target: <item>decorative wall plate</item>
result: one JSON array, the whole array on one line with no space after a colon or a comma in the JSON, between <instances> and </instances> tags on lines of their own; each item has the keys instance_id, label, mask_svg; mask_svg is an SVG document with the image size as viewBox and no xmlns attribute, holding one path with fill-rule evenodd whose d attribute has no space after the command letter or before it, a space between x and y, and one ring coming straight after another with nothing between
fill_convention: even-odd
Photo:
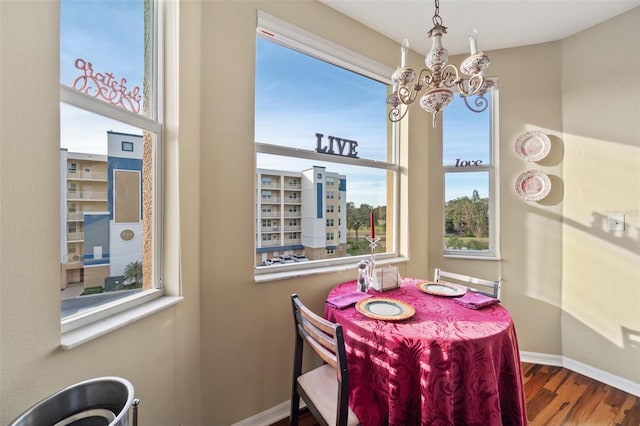
<instances>
[{"instance_id":1,"label":"decorative wall plate","mask_svg":"<svg viewBox=\"0 0 640 426\"><path fill-rule=\"evenodd\" d=\"M537 170L529 170L519 175L514 183L516 194L526 201L538 201L546 197L549 193L551 189L551 183L549 177L545 174Z\"/></svg>"},{"instance_id":2,"label":"decorative wall plate","mask_svg":"<svg viewBox=\"0 0 640 426\"><path fill-rule=\"evenodd\" d=\"M467 288L463 286L451 283L446 282L442 282L426 281L417 284L417 288L421 291L425 293L437 296L454 297L463 295L467 292Z\"/></svg>"},{"instance_id":3,"label":"decorative wall plate","mask_svg":"<svg viewBox=\"0 0 640 426\"><path fill-rule=\"evenodd\" d=\"M409 304L396 299L377 297L373 297L359 301L356 305L356 309L361 313L366 316L374 319L394 321L401 320L409 318L415 314L415 309Z\"/></svg>"},{"instance_id":4,"label":"decorative wall plate","mask_svg":"<svg viewBox=\"0 0 640 426\"><path fill-rule=\"evenodd\" d=\"M517 156L524 161L538 161L544 158L549 154L551 147L551 142L547 135L537 130L531 130L523 133L516 139L514 149Z\"/></svg>"}]
</instances>

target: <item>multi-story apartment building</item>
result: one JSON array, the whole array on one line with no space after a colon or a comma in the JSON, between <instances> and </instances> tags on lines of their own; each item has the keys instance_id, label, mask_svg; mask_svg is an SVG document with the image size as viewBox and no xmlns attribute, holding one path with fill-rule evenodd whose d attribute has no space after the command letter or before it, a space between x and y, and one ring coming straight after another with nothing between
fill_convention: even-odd
<instances>
[{"instance_id":1,"label":"multi-story apartment building","mask_svg":"<svg viewBox=\"0 0 640 426\"><path fill-rule=\"evenodd\" d=\"M66 288L67 284L83 283L85 279L84 274L84 245L85 213L88 216L108 211L107 202L107 155L100 155L69 152L65 149L61 149L61 186L63 195L61 205L61 251L62 255L61 264L61 288Z\"/></svg>"},{"instance_id":2,"label":"multi-story apartment building","mask_svg":"<svg viewBox=\"0 0 640 426\"><path fill-rule=\"evenodd\" d=\"M326 171L324 167L315 166L300 172L258 169L256 176L257 203L256 218L256 266L281 255L294 254L303 254L311 260L343 256L346 252L346 176Z\"/></svg>"},{"instance_id":3,"label":"multi-story apartment building","mask_svg":"<svg viewBox=\"0 0 640 426\"><path fill-rule=\"evenodd\" d=\"M109 131L107 135L108 153L104 155L70 152L66 149L61 149L61 247L61 288L66 288L69 284L82 283L85 287L104 286L106 278L122 276L126 264L133 261L142 261L142 169L143 147L142 136Z\"/></svg>"}]
</instances>

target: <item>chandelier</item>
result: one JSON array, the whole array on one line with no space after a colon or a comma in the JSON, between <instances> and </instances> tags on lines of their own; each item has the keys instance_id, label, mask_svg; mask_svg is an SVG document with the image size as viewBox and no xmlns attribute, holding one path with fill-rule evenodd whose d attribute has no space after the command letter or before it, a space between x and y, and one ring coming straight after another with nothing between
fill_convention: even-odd
<instances>
[{"instance_id":1,"label":"chandelier","mask_svg":"<svg viewBox=\"0 0 640 426\"><path fill-rule=\"evenodd\" d=\"M433 127L436 127L437 114L453 101L454 93L451 89L455 87L463 98L468 108L475 112L484 111L489 103L483 95L494 86L493 81L486 79L483 72L490 65L490 60L482 51L478 51L476 33L469 37L471 54L461 63L459 71L454 64L447 64L448 58L448 50L442 46L442 36L447 33L447 27L442 25L442 19L439 14L439 0L435 0L435 11L432 21L434 26L426 35L434 40L430 51L425 58L426 69L421 70L416 81L416 73L413 69L406 66L406 58L409 46L408 40L404 39L401 48L401 64L392 75L393 91L387 98L387 104L391 106L388 116L390 121L395 122L401 121L408 111L408 106L416 100L419 94L423 93L419 101L420 106L433 115ZM467 101L467 97L477 95L473 106ZM469 76L466 80L461 74Z\"/></svg>"}]
</instances>

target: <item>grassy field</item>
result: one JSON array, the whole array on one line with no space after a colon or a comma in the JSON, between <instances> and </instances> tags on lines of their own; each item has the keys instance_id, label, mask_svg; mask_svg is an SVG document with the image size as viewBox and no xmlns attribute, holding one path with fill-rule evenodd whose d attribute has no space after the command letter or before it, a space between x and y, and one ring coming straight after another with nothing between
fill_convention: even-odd
<instances>
[{"instance_id":1,"label":"grassy field","mask_svg":"<svg viewBox=\"0 0 640 426\"><path fill-rule=\"evenodd\" d=\"M348 246L347 251L348 254L354 256L367 254L371 254L369 242L365 238L370 235L370 228L358 230L356 237L356 232L352 230L348 230L347 241ZM376 227L376 236L381 238L375 250L376 253L384 253L386 250L386 238L381 227Z\"/></svg>"},{"instance_id":2,"label":"grassy field","mask_svg":"<svg viewBox=\"0 0 640 426\"><path fill-rule=\"evenodd\" d=\"M461 237L452 235L450 236L445 236L444 241L444 246L451 249L463 249L465 248L471 250L487 250L489 246L489 238Z\"/></svg>"},{"instance_id":3,"label":"grassy field","mask_svg":"<svg viewBox=\"0 0 640 426\"><path fill-rule=\"evenodd\" d=\"M443 238L444 246L449 249L488 250L489 246L489 239L486 237L482 238L470 237L462 237L454 235L448 235ZM370 253L369 243L365 238L370 235L370 228L363 228L356 232L348 229L347 240L348 247L347 251L351 256L367 254ZM384 231L383 227L376 227L376 236L382 237L376 249L376 253L384 253L386 250L386 243Z\"/></svg>"}]
</instances>

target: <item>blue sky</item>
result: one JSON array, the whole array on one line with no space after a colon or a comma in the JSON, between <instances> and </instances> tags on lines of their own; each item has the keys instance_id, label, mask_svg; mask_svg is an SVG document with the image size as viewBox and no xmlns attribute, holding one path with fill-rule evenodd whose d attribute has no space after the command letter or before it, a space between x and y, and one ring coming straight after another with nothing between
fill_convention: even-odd
<instances>
[{"instance_id":1,"label":"blue sky","mask_svg":"<svg viewBox=\"0 0 640 426\"><path fill-rule=\"evenodd\" d=\"M255 131L256 141L313 150L316 146L316 133L344 138L358 141L358 157L385 161L386 154L384 148L387 135L386 85L258 38L257 43L257 61L260 72L256 76L256 112ZM112 73L116 79L127 78L127 88L142 87L144 42L143 37L143 0L61 0L61 83L70 85L82 72L74 67L75 59L80 58L92 63L94 72ZM314 165L323 165L330 171L347 175L348 202L386 205L386 188L384 172L334 163L311 161L260 155L257 167L299 171ZM61 111L61 146L76 152L106 154L106 130L129 133L142 133L138 129L113 121L105 120L83 111L63 104ZM468 113L459 101L444 110L445 136L454 150L465 153L465 159L488 159L488 129L479 115ZM481 196L486 196L486 184L478 188L477 182L456 178L459 182L447 188L447 199L470 194L473 189L481 189ZM430 121L430 117L416 105L411 105L413 118L423 116ZM445 149L445 162L456 156ZM477 134L486 135L484 140L477 140Z\"/></svg>"},{"instance_id":2,"label":"blue sky","mask_svg":"<svg viewBox=\"0 0 640 426\"><path fill-rule=\"evenodd\" d=\"M256 109L256 141L313 150L316 146L316 133L357 140L359 157L377 160L385 160L386 122L386 110L384 100L386 96L386 86L381 83L299 53L258 37L257 42Z\"/></svg>"},{"instance_id":3,"label":"blue sky","mask_svg":"<svg viewBox=\"0 0 640 426\"><path fill-rule=\"evenodd\" d=\"M457 158L468 160L482 160L485 165L489 162L489 137L490 133L489 122L489 109L479 113L469 111L465 105L463 100L457 94L454 100L443 112L443 139L447 140L443 148L443 165L454 165Z\"/></svg>"},{"instance_id":4,"label":"blue sky","mask_svg":"<svg viewBox=\"0 0 640 426\"><path fill-rule=\"evenodd\" d=\"M256 141L311 150L315 149L316 143L315 132L357 140L359 157L386 161L385 147L388 123L385 104L386 86L380 83L315 59L258 37L257 43L256 116ZM443 131L447 142L443 151L444 164L454 164L457 157L466 160L482 160L486 165L489 161L489 141L488 110L480 114L470 112L457 96L455 101L444 111ZM364 203L375 205L386 204L385 181L384 174L377 173L373 175L342 165L326 165L328 170L347 174L347 197L357 205ZM478 189L482 197L488 196L488 182L485 175L476 173L470 174L465 173L447 177L446 200L473 194L473 189ZM309 166L318 162L268 158L270 161L262 161L258 156L258 167L291 170L304 164ZM416 105L412 105L412 119L432 120L430 116Z\"/></svg>"},{"instance_id":5,"label":"blue sky","mask_svg":"<svg viewBox=\"0 0 640 426\"><path fill-rule=\"evenodd\" d=\"M490 115L490 108L480 113L476 113L467 109L463 100L457 95L453 102L443 112L443 138L445 142L443 148L443 165L449 166L455 165L457 159L471 161L481 160L484 164L488 164L490 160L490 127L489 123ZM483 198L488 197L489 183L487 173L468 172L470 173L449 173L445 178L445 201L467 196L471 197L474 189L479 191L479 195Z\"/></svg>"},{"instance_id":6,"label":"blue sky","mask_svg":"<svg viewBox=\"0 0 640 426\"><path fill-rule=\"evenodd\" d=\"M128 85L142 87L144 42L143 15L143 0L61 0L60 10L61 30L61 82L70 85L80 72L74 66L75 58L83 58L93 63L94 69L99 72L110 72L119 78L125 77Z\"/></svg>"},{"instance_id":7,"label":"blue sky","mask_svg":"<svg viewBox=\"0 0 640 426\"><path fill-rule=\"evenodd\" d=\"M387 121L386 116L386 85L281 46L259 37L257 42L256 109L255 132L256 141L314 151L317 145L316 133L324 134L323 143L327 143L328 135L358 141L358 157L386 162ZM347 175L347 200L359 205L365 203L375 206L386 205L386 173L381 170L330 163L332 156L327 155L327 162L258 155L258 167L278 170L301 171L314 165L325 166L328 171Z\"/></svg>"},{"instance_id":8,"label":"blue sky","mask_svg":"<svg viewBox=\"0 0 640 426\"><path fill-rule=\"evenodd\" d=\"M71 86L76 78L83 73L73 65L78 57L92 63L94 73L112 73L116 79L126 78L128 90L138 85L142 90L144 39L143 19L144 7L143 0L61 0L60 9L61 30L60 35L60 80L62 84ZM62 104L61 109L61 146L71 151L107 155L107 129L127 133L141 134L141 130L112 120L107 120L79 109Z\"/></svg>"}]
</instances>

